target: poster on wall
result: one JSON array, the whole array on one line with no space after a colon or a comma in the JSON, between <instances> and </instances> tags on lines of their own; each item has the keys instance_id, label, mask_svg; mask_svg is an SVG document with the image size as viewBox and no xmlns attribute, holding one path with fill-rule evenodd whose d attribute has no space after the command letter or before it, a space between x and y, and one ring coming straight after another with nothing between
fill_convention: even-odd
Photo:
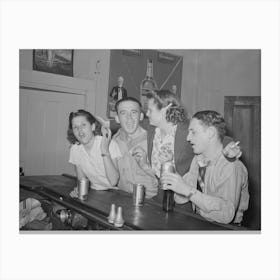
<instances>
[{"instance_id":1,"label":"poster on wall","mask_svg":"<svg viewBox=\"0 0 280 280\"><path fill-rule=\"evenodd\" d=\"M124 86L124 78L121 76L120 75L117 79L116 84L111 90L109 96L108 106L109 116L107 117L112 118L114 118L116 114L115 105L117 102L119 100L128 96L126 88Z\"/></svg>"},{"instance_id":2,"label":"poster on wall","mask_svg":"<svg viewBox=\"0 0 280 280\"><path fill-rule=\"evenodd\" d=\"M146 112L147 108L147 101L146 94L152 90L168 89L175 93L180 99L181 93L182 69L183 61L183 57L168 53L163 51L153 50L145 50L128 49L124 50L111 50L110 64L109 83L107 111L107 117L112 119L116 116L115 105L119 99L129 96L136 98L141 102L143 111Z\"/></svg>"},{"instance_id":3,"label":"poster on wall","mask_svg":"<svg viewBox=\"0 0 280 280\"><path fill-rule=\"evenodd\" d=\"M33 70L51 73L69 76L73 77L73 50L65 49L34 49L33 52Z\"/></svg>"}]
</instances>

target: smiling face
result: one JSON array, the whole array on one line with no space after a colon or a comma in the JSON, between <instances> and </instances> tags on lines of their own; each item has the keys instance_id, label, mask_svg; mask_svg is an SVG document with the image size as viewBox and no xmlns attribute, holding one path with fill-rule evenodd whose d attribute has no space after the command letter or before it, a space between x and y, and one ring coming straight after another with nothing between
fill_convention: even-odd
<instances>
[{"instance_id":1,"label":"smiling face","mask_svg":"<svg viewBox=\"0 0 280 280\"><path fill-rule=\"evenodd\" d=\"M149 119L150 124L158 127L162 121L166 121L165 115L165 111L163 107L161 110L156 107L158 106L154 103L154 99L153 98L149 98L151 99L148 99L148 103L147 106L148 110L147 111L147 115Z\"/></svg>"},{"instance_id":2,"label":"smiling face","mask_svg":"<svg viewBox=\"0 0 280 280\"><path fill-rule=\"evenodd\" d=\"M138 103L130 100L128 100L120 103L117 108L118 114L116 117L116 121L119 122L122 128L126 133L130 134L134 134L138 128L139 126L139 121L143 119L143 115L141 112L140 107Z\"/></svg>"},{"instance_id":3,"label":"smiling face","mask_svg":"<svg viewBox=\"0 0 280 280\"><path fill-rule=\"evenodd\" d=\"M187 137L187 141L189 141L192 146L194 154L202 154L206 151L208 146L209 146L209 128L201 123L201 121L195 118L192 118L190 122L188 135Z\"/></svg>"},{"instance_id":4,"label":"smiling face","mask_svg":"<svg viewBox=\"0 0 280 280\"><path fill-rule=\"evenodd\" d=\"M72 128L74 135L79 142L84 145L85 145L89 144L92 139L94 138L94 134L93 132L95 129L95 124L90 124L90 123L85 116L77 116L72 119Z\"/></svg>"}]
</instances>

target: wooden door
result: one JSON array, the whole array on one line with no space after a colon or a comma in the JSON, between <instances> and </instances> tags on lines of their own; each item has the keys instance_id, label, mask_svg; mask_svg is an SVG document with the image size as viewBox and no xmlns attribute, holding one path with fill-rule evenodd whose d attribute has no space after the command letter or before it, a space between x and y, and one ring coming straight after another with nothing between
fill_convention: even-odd
<instances>
[{"instance_id":1,"label":"wooden door","mask_svg":"<svg viewBox=\"0 0 280 280\"><path fill-rule=\"evenodd\" d=\"M23 166L25 175L52 175L65 173L74 174L74 170L72 165L68 163L70 143L66 140L69 113L81 108L85 108L85 96L77 94L69 94L65 93L21 88L20 91L20 165Z\"/></svg>"},{"instance_id":2,"label":"wooden door","mask_svg":"<svg viewBox=\"0 0 280 280\"><path fill-rule=\"evenodd\" d=\"M244 225L256 230L261 228L261 96L245 96L241 97L237 96L226 96L225 101L224 114L227 125L229 136L232 136L235 140L239 140L243 153L241 159L247 168L249 180L249 188L250 198L248 210L245 212L243 221Z\"/></svg>"}]
</instances>

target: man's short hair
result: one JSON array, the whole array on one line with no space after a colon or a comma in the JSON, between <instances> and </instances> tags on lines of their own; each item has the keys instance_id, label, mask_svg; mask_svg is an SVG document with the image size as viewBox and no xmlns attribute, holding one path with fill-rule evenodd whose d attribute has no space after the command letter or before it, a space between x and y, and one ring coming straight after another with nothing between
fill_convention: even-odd
<instances>
[{"instance_id":1,"label":"man's short hair","mask_svg":"<svg viewBox=\"0 0 280 280\"><path fill-rule=\"evenodd\" d=\"M220 114L215 111L207 110L205 111L200 111L194 114L192 118L195 118L201 121L202 124L208 127L212 126L216 128L218 133L219 138L222 142L226 133L226 124L224 119L221 114Z\"/></svg>"},{"instance_id":2,"label":"man's short hair","mask_svg":"<svg viewBox=\"0 0 280 280\"><path fill-rule=\"evenodd\" d=\"M124 98L123 98L117 101L115 105L115 110L118 114L118 108L120 104L121 103L127 101L131 101L137 103L139 105L140 111L141 112L142 105L141 104L139 100L133 97L126 97Z\"/></svg>"}]
</instances>

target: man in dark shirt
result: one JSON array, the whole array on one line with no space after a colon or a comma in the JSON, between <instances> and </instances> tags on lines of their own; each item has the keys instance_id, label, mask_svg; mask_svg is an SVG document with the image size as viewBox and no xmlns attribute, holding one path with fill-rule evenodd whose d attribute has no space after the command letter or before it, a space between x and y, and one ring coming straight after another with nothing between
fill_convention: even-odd
<instances>
[{"instance_id":1,"label":"man in dark shirt","mask_svg":"<svg viewBox=\"0 0 280 280\"><path fill-rule=\"evenodd\" d=\"M112 88L111 93L110 91L110 96L116 103L119 100L127 97L127 90L123 87L124 79L121 75L119 78L118 76L118 85Z\"/></svg>"}]
</instances>

